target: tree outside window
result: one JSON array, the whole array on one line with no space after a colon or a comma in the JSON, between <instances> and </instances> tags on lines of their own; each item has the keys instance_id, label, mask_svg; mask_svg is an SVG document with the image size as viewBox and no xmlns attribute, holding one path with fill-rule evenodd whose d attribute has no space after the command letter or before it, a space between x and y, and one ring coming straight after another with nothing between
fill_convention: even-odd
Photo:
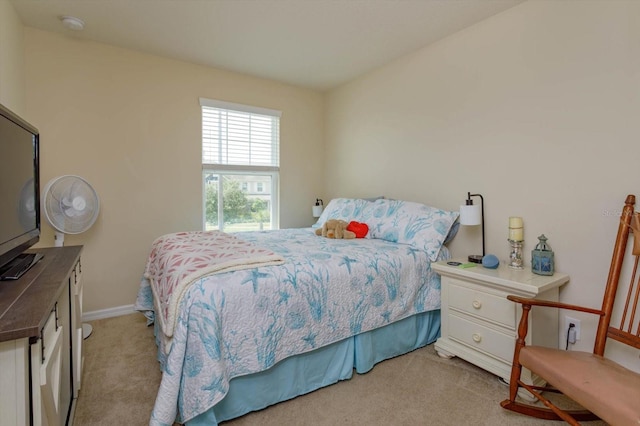
<instances>
[{"instance_id":1,"label":"tree outside window","mask_svg":"<svg viewBox=\"0 0 640 426\"><path fill-rule=\"evenodd\" d=\"M219 229L219 214L220 200L222 200L222 214L225 219L223 227L225 231L242 231L271 229L269 201L253 196L247 192L241 182L247 176L222 175L222 188L223 196L219 197L219 183L220 175L209 174L205 181L211 182L205 185L205 204L206 230L214 230ZM270 176L257 176L258 179L270 179Z\"/></svg>"}]
</instances>

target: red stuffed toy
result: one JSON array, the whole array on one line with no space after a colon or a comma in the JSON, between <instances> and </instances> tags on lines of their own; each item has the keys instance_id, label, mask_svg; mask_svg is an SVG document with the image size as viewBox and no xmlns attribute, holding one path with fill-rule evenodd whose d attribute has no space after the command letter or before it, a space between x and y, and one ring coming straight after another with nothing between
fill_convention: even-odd
<instances>
[{"instance_id":1,"label":"red stuffed toy","mask_svg":"<svg viewBox=\"0 0 640 426\"><path fill-rule=\"evenodd\" d=\"M364 238L367 234L369 229L367 224L354 221L351 221L348 225L346 229L349 231L354 232L356 236L356 238Z\"/></svg>"}]
</instances>

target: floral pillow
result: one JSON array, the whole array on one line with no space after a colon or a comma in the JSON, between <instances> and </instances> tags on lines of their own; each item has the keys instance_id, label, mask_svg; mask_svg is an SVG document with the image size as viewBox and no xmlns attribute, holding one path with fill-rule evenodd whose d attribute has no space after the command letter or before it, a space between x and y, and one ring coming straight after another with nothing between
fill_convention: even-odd
<instances>
[{"instance_id":1,"label":"floral pillow","mask_svg":"<svg viewBox=\"0 0 640 426\"><path fill-rule=\"evenodd\" d=\"M348 222L352 221L367 222L366 218L367 212L371 213L371 211L364 208L372 204L372 202L364 199L340 198L332 199L323 211L317 222L312 226L315 228L321 227L328 219L340 219Z\"/></svg>"},{"instance_id":2,"label":"floral pillow","mask_svg":"<svg viewBox=\"0 0 640 426\"><path fill-rule=\"evenodd\" d=\"M427 252L432 261L436 261L441 247L458 216L459 212L447 211L413 202L383 199L371 202L367 208L372 213L366 212L364 216L371 218L366 221L370 228L368 237L386 240L392 242L407 244Z\"/></svg>"}]
</instances>

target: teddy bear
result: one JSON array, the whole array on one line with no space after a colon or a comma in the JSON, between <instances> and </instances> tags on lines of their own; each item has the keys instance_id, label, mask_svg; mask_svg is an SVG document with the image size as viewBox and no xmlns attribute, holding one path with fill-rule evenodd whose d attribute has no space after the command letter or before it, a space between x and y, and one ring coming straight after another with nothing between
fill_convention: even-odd
<instances>
[{"instance_id":1,"label":"teddy bear","mask_svg":"<svg viewBox=\"0 0 640 426\"><path fill-rule=\"evenodd\" d=\"M322 228L317 228L315 231L316 235L334 239L352 239L356 237L355 233L346 229L348 225L347 221L336 219L329 219L323 224Z\"/></svg>"}]
</instances>

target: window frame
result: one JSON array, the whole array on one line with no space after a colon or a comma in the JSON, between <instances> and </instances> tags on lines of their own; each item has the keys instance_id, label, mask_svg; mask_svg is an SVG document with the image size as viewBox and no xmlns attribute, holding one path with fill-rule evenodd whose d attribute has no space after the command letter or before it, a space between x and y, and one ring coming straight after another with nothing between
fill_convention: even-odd
<instances>
[{"instance_id":1,"label":"window frame","mask_svg":"<svg viewBox=\"0 0 640 426\"><path fill-rule=\"evenodd\" d=\"M277 119L277 136L275 148L272 144L272 150L275 150L275 165L266 166L211 163L205 163L202 154L201 158L202 168L202 229L206 230L207 223L206 210L206 175L210 173L219 175L218 184L218 229L224 231L224 221L222 195L222 184L224 175L254 175L271 176L270 213L270 229L279 229L279 160L280 126L281 111L258 107L203 98L200 98L201 136L201 149L204 150L204 108L207 107L243 113L269 116Z\"/></svg>"}]
</instances>

